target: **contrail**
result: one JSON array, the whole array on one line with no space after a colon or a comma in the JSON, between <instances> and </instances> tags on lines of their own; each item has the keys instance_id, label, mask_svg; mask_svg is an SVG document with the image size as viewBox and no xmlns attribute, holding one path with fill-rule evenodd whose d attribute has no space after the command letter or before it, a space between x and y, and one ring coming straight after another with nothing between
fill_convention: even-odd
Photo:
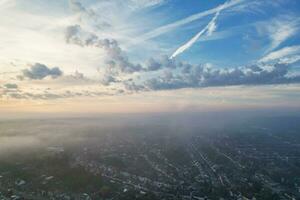
<instances>
[{"instance_id":1,"label":"contrail","mask_svg":"<svg viewBox=\"0 0 300 200\"><path fill-rule=\"evenodd\" d=\"M172 59L176 57L178 55L182 53L191 47L204 33L207 33L207 35L210 35L215 31L216 27L216 21L219 15L222 10L228 7L228 2L227 2L218 7L218 9L211 21L198 33L191 39L183 45L178 48L170 57L170 59Z\"/></svg>"},{"instance_id":2,"label":"contrail","mask_svg":"<svg viewBox=\"0 0 300 200\"><path fill-rule=\"evenodd\" d=\"M171 31L179 27L200 19L210 15L214 14L220 10L221 8L226 9L237 5L245 1L246 0L232 0L227 3L223 4L211 9L201 12L195 14L190 16L174 22L157 28L137 38L132 41L132 44L136 44L150 39L154 38Z\"/></svg>"},{"instance_id":3,"label":"contrail","mask_svg":"<svg viewBox=\"0 0 300 200\"><path fill-rule=\"evenodd\" d=\"M209 35L214 31L215 27L215 22L219 14L219 12L217 12L213 18L205 28L203 29L191 39L186 43L178 48L172 55L170 58L171 59L175 58L178 55L182 53L186 50L190 48L206 31Z\"/></svg>"}]
</instances>

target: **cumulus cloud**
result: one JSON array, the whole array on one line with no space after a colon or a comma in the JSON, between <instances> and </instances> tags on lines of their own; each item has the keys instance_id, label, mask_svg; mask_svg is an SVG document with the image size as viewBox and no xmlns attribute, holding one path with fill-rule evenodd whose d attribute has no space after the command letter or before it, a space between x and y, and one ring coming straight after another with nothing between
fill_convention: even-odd
<instances>
[{"instance_id":1,"label":"cumulus cloud","mask_svg":"<svg viewBox=\"0 0 300 200\"><path fill-rule=\"evenodd\" d=\"M184 67L182 67L182 73L170 72L166 73L157 77L151 78L145 81L142 88L146 88L149 90L166 90L170 89L191 88L195 88L217 86L247 85L281 84L296 83L300 83L300 76L294 76L292 77L288 76L289 68L289 64L283 63L277 63L271 66L259 65L255 65L243 67L235 68L222 69L207 67L200 65L187 65Z\"/></svg>"},{"instance_id":2,"label":"cumulus cloud","mask_svg":"<svg viewBox=\"0 0 300 200\"><path fill-rule=\"evenodd\" d=\"M183 67L184 63L181 62L176 60L177 59L170 59L167 55L163 55L158 58L150 58L146 63L145 67L143 68L145 72L146 71L155 71L163 69L175 69L181 67Z\"/></svg>"},{"instance_id":3,"label":"cumulus cloud","mask_svg":"<svg viewBox=\"0 0 300 200\"><path fill-rule=\"evenodd\" d=\"M67 27L65 37L67 43L71 44L75 44L83 47L87 46L91 46L103 49L106 53L107 59L106 57L105 67L104 78L103 82L107 84L111 82L115 82L116 78L115 77L121 74L131 74L137 72L143 71L142 65L130 62L126 54L120 47L117 41L113 39L106 39L108 38L102 39L96 35L87 31L83 30L80 25L74 25Z\"/></svg>"},{"instance_id":4,"label":"cumulus cloud","mask_svg":"<svg viewBox=\"0 0 300 200\"><path fill-rule=\"evenodd\" d=\"M22 77L31 79L40 80L50 76L52 78L56 78L63 75L63 72L57 67L50 68L43 64L37 63L36 63L29 68L31 69L26 69L22 70Z\"/></svg>"},{"instance_id":5,"label":"cumulus cloud","mask_svg":"<svg viewBox=\"0 0 300 200\"><path fill-rule=\"evenodd\" d=\"M106 39L108 38L102 39L98 38L95 34L85 31L78 25L73 25L75 26L71 26L67 27L65 38L66 38L66 42L69 43L79 45L83 47L86 46L92 46L103 49L106 51L108 57L106 63L109 69L114 72L117 73L121 72L126 73L131 73L142 70L141 65L137 64L138 65L131 63L126 55L122 50L119 45L117 41L113 39Z\"/></svg>"},{"instance_id":6,"label":"cumulus cloud","mask_svg":"<svg viewBox=\"0 0 300 200\"><path fill-rule=\"evenodd\" d=\"M136 84L135 82L131 80L132 81L128 81L124 82L124 86L127 91L136 92L137 92L141 91L146 90L145 86L140 84Z\"/></svg>"}]
</instances>

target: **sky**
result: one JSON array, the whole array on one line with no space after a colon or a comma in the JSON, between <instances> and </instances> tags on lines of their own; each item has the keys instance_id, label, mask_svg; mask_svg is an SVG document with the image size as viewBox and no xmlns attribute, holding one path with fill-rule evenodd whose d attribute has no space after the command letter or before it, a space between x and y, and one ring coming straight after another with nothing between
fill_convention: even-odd
<instances>
[{"instance_id":1,"label":"sky","mask_svg":"<svg viewBox=\"0 0 300 200\"><path fill-rule=\"evenodd\" d=\"M42 112L51 113L66 112L75 113L86 112L90 113L131 112L155 112L233 109L250 108L300 108L300 2L296 0L133 0L63 0L57 1L35 0L0 0L0 113L13 114L24 112Z\"/></svg>"}]
</instances>

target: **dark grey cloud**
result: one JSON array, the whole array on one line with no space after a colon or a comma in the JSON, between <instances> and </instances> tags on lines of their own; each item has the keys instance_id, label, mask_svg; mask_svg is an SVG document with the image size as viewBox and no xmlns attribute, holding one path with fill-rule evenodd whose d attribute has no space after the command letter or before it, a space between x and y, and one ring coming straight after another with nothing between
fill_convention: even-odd
<instances>
[{"instance_id":1,"label":"dark grey cloud","mask_svg":"<svg viewBox=\"0 0 300 200\"><path fill-rule=\"evenodd\" d=\"M22 70L22 77L31 79L35 79L40 80L44 78L49 76L53 78L56 78L63 75L63 72L57 67L50 68L43 64L37 63L36 63L29 68L31 69L26 69Z\"/></svg>"},{"instance_id":2,"label":"dark grey cloud","mask_svg":"<svg viewBox=\"0 0 300 200\"><path fill-rule=\"evenodd\" d=\"M107 48L110 46L114 45L115 41L108 40L104 40L100 41L99 40L97 36L91 33L85 32L82 29L80 25L71 25L73 26L69 26L66 28L65 37L66 42L70 44L74 44L82 46L82 47L91 45L92 46L93 45L105 48L106 47Z\"/></svg>"},{"instance_id":3,"label":"dark grey cloud","mask_svg":"<svg viewBox=\"0 0 300 200\"><path fill-rule=\"evenodd\" d=\"M157 61L153 58L150 58L147 62L146 64L148 72L149 71L155 71L161 69L162 65L163 64Z\"/></svg>"},{"instance_id":4,"label":"dark grey cloud","mask_svg":"<svg viewBox=\"0 0 300 200\"><path fill-rule=\"evenodd\" d=\"M144 84L145 88L152 90L166 90L170 89L191 88L195 88L217 86L249 85L279 84L300 83L300 76L288 76L289 68L289 64L285 64L283 63L279 64L277 63L270 67L256 65L237 68L225 69L216 69L204 67L200 65L192 66L187 70L184 68L185 73L169 74L165 74L145 81Z\"/></svg>"},{"instance_id":5,"label":"dark grey cloud","mask_svg":"<svg viewBox=\"0 0 300 200\"><path fill-rule=\"evenodd\" d=\"M186 69L191 68L191 65L187 63L182 62L175 59L170 59L168 55L163 55L158 58L152 58L148 59L145 65L144 71L157 71L163 69L175 69L179 68L184 69L184 68Z\"/></svg>"},{"instance_id":6,"label":"dark grey cloud","mask_svg":"<svg viewBox=\"0 0 300 200\"><path fill-rule=\"evenodd\" d=\"M123 83L125 88L127 91L136 92L142 91L146 90L145 86L140 84L136 84L135 82L131 81L126 81Z\"/></svg>"},{"instance_id":7,"label":"dark grey cloud","mask_svg":"<svg viewBox=\"0 0 300 200\"><path fill-rule=\"evenodd\" d=\"M111 84L112 83L116 83L121 81L118 80L114 77L108 74L105 74L105 76L103 76L100 82L104 85L107 86Z\"/></svg>"}]
</instances>

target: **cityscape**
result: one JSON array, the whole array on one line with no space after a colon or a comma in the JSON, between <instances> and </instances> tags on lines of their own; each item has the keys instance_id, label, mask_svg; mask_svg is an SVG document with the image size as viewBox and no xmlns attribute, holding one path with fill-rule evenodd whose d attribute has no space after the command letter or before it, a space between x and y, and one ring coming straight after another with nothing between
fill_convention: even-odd
<instances>
[{"instance_id":1,"label":"cityscape","mask_svg":"<svg viewBox=\"0 0 300 200\"><path fill-rule=\"evenodd\" d=\"M28 141L29 146L25 145L27 139L23 139L24 149L12 150L5 155L1 155L0 170L0 199L133 199L298 199L300 195L300 156L299 117L267 117L257 120L250 120L232 125L221 125L216 122L216 126L204 128L196 123L185 129L179 125L170 125L156 120L144 125L139 125L127 120L112 128L100 123L104 119L70 119L19 121L1 122L2 139L9 136L13 140L20 140L13 137L30 137L34 132L31 128L16 130L15 127L34 127L41 131L36 137L40 140L35 147L31 146L32 141ZM65 141L64 137L72 137Z\"/></svg>"}]
</instances>

